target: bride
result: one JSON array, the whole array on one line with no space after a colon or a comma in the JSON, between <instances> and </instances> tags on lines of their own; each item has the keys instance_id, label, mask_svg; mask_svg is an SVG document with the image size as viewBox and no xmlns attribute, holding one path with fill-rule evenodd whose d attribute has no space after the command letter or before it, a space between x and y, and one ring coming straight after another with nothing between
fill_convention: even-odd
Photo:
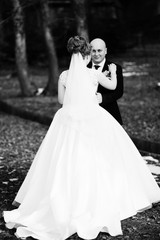
<instances>
[{"instance_id":1,"label":"bride","mask_svg":"<svg viewBox=\"0 0 160 240\"><path fill-rule=\"evenodd\" d=\"M43 240L63 240L76 233L83 239L95 239L100 232L106 232L113 236L122 234L121 221L134 215L138 212L150 208L154 202L160 201L160 190L149 170L134 144L119 123L105 110L99 106L96 93L98 84L110 89L115 89L117 83L116 74L116 67L113 63L110 67L111 77L109 78L100 72L86 67L90 58L90 47L84 38L76 36L69 39L67 47L71 55L71 59L69 70L62 72L59 78L58 87L58 101L63 104L62 108L57 111L46 135L36 155L28 173L23 183L18 192L14 202L19 207L11 211L4 211L4 219L8 228L16 228L16 236L20 238L24 239L30 236L36 239Z\"/></svg>"}]
</instances>

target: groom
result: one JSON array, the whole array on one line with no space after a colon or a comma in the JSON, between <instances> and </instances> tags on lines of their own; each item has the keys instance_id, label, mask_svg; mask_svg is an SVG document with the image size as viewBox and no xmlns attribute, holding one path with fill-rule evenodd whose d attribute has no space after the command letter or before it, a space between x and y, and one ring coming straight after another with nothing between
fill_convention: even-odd
<instances>
[{"instance_id":1,"label":"groom","mask_svg":"<svg viewBox=\"0 0 160 240\"><path fill-rule=\"evenodd\" d=\"M101 94L102 98L102 102L100 103L100 107L101 106L109 112L121 125L123 124L119 108L117 102L117 101L123 94L123 80L122 69L120 65L116 64L117 68L117 86L115 90L109 90L100 85L99 84L97 92ZM88 65L89 68L97 69L98 71L107 72L109 75L109 70L108 66L112 63L108 61L107 61L106 57L107 53L107 50L105 42L101 39L99 38L95 38L97 39L92 40L90 44L91 44L91 61Z\"/></svg>"}]
</instances>

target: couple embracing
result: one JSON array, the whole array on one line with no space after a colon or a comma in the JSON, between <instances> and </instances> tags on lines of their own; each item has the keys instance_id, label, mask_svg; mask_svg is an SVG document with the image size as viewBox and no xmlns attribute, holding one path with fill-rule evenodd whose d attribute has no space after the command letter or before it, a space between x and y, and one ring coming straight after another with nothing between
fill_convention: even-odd
<instances>
[{"instance_id":1,"label":"couple embracing","mask_svg":"<svg viewBox=\"0 0 160 240\"><path fill-rule=\"evenodd\" d=\"M134 215L139 211L143 211L151 207L153 203L160 201L160 190L150 171L134 144L121 125L111 114L98 104L100 101L100 93L97 97L97 92L100 92L99 86L114 92L118 84L118 78L117 71L121 71L119 67L114 64L109 64L109 76L107 71L102 71L87 67L90 61L90 54L94 59L94 52L98 51L99 47L94 47L94 40L90 46L83 37L76 36L69 39L67 45L67 49L71 55L71 59L69 69L61 73L58 83L58 99L62 106L56 113L45 137L35 157L27 175L18 192L14 201L19 207L11 211L4 211L4 219L8 228L16 228L16 236L23 239L30 237L40 240L64 240L76 233L80 238L87 239L93 239L97 237L100 232L105 232L112 236L122 235L121 221ZM102 91L102 103L105 98Z\"/></svg>"}]
</instances>

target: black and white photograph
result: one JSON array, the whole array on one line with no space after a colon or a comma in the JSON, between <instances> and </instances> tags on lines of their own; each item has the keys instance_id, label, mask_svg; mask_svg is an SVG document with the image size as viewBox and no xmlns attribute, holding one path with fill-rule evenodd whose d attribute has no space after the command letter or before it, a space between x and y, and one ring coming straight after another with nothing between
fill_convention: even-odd
<instances>
[{"instance_id":1,"label":"black and white photograph","mask_svg":"<svg viewBox=\"0 0 160 240\"><path fill-rule=\"evenodd\" d=\"M18 239L29 240L160 240L160 0L4 0L0 0L0 157L0 240L14 240Z\"/></svg>"}]
</instances>

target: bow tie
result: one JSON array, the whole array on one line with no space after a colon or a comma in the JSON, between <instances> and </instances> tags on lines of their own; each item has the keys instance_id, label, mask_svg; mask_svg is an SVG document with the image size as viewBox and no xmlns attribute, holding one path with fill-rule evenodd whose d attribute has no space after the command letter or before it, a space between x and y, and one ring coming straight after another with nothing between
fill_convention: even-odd
<instances>
[{"instance_id":1,"label":"bow tie","mask_svg":"<svg viewBox=\"0 0 160 240\"><path fill-rule=\"evenodd\" d=\"M94 67L96 70L101 66L98 65L94 65Z\"/></svg>"}]
</instances>

